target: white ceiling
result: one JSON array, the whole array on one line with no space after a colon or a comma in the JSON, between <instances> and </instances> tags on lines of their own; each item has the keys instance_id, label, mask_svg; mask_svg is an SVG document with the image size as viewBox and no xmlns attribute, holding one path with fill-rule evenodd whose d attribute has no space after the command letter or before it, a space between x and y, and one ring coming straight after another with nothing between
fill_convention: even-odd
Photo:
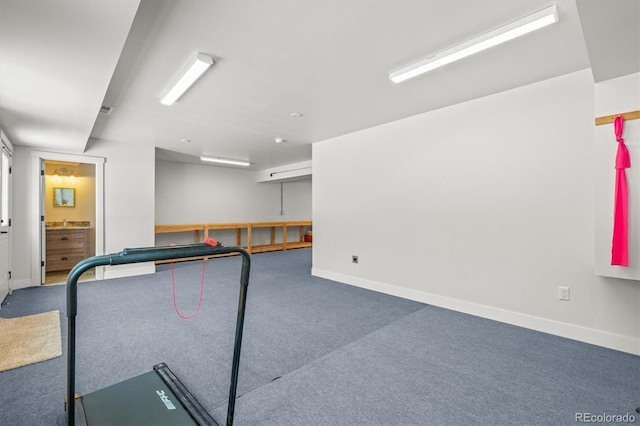
<instances>
[{"instance_id":1,"label":"white ceiling","mask_svg":"<svg viewBox=\"0 0 640 426\"><path fill-rule=\"evenodd\" d=\"M311 143L590 67L596 82L640 71L640 0L556 0L561 21L555 25L403 83L394 84L387 78L390 71L553 4L550 0L342 0L257 0L253 1L167 0L0 0L0 126L14 144L66 153L82 153L96 140L157 146L159 159L199 163L200 154L250 160L255 170L311 159ZM160 95L197 51L215 56L216 64L173 106L159 104ZM102 104L113 106L111 115L98 114ZM304 114L301 118L291 118L292 111ZM279 136L287 141L279 144L273 140Z\"/></svg>"}]
</instances>

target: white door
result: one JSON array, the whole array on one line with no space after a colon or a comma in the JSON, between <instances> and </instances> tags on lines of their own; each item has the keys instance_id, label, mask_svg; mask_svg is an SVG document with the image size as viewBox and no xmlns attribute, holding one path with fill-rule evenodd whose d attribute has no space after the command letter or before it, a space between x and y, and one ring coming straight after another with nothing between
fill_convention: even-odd
<instances>
[{"instance_id":1,"label":"white door","mask_svg":"<svg viewBox=\"0 0 640 426\"><path fill-rule=\"evenodd\" d=\"M9 292L11 286L10 282L11 276L10 268L11 264L11 236L10 232L11 228L10 207L11 193L11 146L3 140L0 157L0 302L4 299Z\"/></svg>"}]
</instances>

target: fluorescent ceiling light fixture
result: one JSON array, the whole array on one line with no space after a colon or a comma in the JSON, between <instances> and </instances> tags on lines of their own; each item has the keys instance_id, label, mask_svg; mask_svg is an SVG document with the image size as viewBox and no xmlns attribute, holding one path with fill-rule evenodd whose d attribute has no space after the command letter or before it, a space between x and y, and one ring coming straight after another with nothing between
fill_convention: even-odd
<instances>
[{"instance_id":1,"label":"fluorescent ceiling light fixture","mask_svg":"<svg viewBox=\"0 0 640 426\"><path fill-rule=\"evenodd\" d=\"M172 84L166 94L160 98L160 103L166 105L171 105L185 93L189 88L213 63L213 58L207 55L201 53L197 53L196 57L192 59L190 63L180 75Z\"/></svg>"},{"instance_id":2,"label":"fluorescent ceiling light fixture","mask_svg":"<svg viewBox=\"0 0 640 426\"><path fill-rule=\"evenodd\" d=\"M225 164L244 166L249 166L250 162L249 161L230 159L206 156L205 157L204 155L199 158L203 161L213 162Z\"/></svg>"},{"instance_id":3,"label":"fluorescent ceiling light fixture","mask_svg":"<svg viewBox=\"0 0 640 426\"><path fill-rule=\"evenodd\" d=\"M421 74L469 56L557 22L558 18L556 4L546 8L497 29L465 42L390 73L389 77L393 82L398 83Z\"/></svg>"}]
</instances>

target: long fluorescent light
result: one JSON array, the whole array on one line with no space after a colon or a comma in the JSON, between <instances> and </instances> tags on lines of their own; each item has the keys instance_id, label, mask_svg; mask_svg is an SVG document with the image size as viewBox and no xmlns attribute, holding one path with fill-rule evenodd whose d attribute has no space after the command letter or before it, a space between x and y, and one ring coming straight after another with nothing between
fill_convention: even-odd
<instances>
[{"instance_id":1,"label":"long fluorescent light","mask_svg":"<svg viewBox=\"0 0 640 426\"><path fill-rule=\"evenodd\" d=\"M199 158L203 161L213 162L225 164L236 165L245 166L249 166L251 163L247 161L242 160L228 159L215 157L205 156L204 155Z\"/></svg>"},{"instance_id":2,"label":"long fluorescent light","mask_svg":"<svg viewBox=\"0 0 640 426\"><path fill-rule=\"evenodd\" d=\"M398 83L434 69L448 64L518 37L557 22L558 18L556 4L546 8L490 32L426 58L390 73L389 77L393 82Z\"/></svg>"},{"instance_id":3,"label":"long fluorescent light","mask_svg":"<svg viewBox=\"0 0 640 426\"><path fill-rule=\"evenodd\" d=\"M171 86L167 93L160 99L160 102L165 105L171 105L185 93L189 88L213 63L213 58L207 55L201 53L197 53L196 57L191 61L187 67Z\"/></svg>"}]
</instances>

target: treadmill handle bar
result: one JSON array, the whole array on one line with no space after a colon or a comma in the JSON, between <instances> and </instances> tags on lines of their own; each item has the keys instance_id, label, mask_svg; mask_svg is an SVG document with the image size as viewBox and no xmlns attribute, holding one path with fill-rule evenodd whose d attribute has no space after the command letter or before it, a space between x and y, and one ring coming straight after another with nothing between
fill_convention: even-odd
<instances>
[{"instance_id":1,"label":"treadmill handle bar","mask_svg":"<svg viewBox=\"0 0 640 426\"><path fill-rule=\"evenodd\" d=\"M246 250L236 247L213 246L205 243L196 244L156 247L125 249L118 253L90 257L76 264L69 274L67 281L67 316L68 320L67 363L67 393L66 398L67 426L75 426L75 384L77 294L77 282L80 276L89 269L99 266L127 264L163 260L210 256L226 254L240 254L242 258L240 285L234 347L226 425L231 426L233 422L244 321L246 298L250 272L250 255Z\"/></svg>"}]
</instances>

